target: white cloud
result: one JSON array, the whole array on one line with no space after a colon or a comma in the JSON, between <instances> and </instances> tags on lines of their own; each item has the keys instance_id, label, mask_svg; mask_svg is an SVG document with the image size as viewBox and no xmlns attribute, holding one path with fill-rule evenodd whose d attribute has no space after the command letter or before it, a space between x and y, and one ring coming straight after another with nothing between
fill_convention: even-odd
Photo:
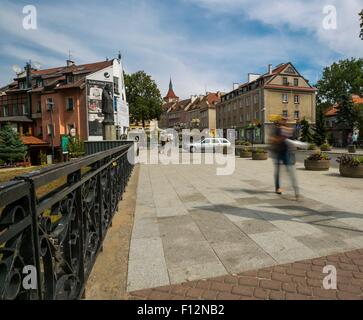
<instances>
[{"instance_id":1,"label":"white cloud","mask_svg":"<svg viewBox=\"0 0 363 320\"><path fill-rule=\"evenodd\" d=\"M13 41L3 46L0 55L11 55L15 58L25 60L30 58L41 61L45 66L53 66L66 60L70 48L77 63L89 62L115 56L118 50L122 51L127 71L132 72L142 69L151 74L161 88L162 94L166 92L170 75L172 76L176 93L182 97L204 92L205 88L209 91L230 90L233 82L244 81L248 72L265 72L268 63L279 63L297 59L305 61L315 68L302 70L312 81L316 81L317 75L316 68L320 68L332 62L334 52L344 57L361 56L363 43L358 37L358 15L362 2L357 0L337 1L329 1L337 6L338 14L338 30L325 31L321 26L323 17L322 8L324 3L310 0L240 0L181 0L192 5L194 9L203 7L205 16L201 15L200 19L209 19L212 31L218 27L223 28L224 23L232 18L252 25L257 21L271 28L271 32L265 32L261 35L248 33L241 30L228 30L221 36L203 38L198 29L190 31L185 21L176 20L170 24L169 11L155 2L139 0L139 1L117 2L117 7L105 6L100 2L79 3L72 2L44 3L37 5L39 22L37 31L24 31L21 26L21 9L9 2L4 3L0 12L0 32ZM14 40L23 44L15 46ZM184 12L186 17L191 12Z\"/></svg>"}]
</instances>

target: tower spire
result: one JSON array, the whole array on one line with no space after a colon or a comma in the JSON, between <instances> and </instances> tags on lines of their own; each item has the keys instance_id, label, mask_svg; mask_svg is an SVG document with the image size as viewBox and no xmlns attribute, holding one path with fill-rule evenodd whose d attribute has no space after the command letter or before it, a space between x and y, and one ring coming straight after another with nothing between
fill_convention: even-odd
<instances>
[{"instance_id":1,"label":"tower spire","mask_svg":"<svg viewBox=\"0 0 363 320\"><path fill-rule=\"evenodd\" d=\"M174 91L173 90L173 86L171 77L170 75L169 89L170 90Z\"/></svg>"}]
</instances>

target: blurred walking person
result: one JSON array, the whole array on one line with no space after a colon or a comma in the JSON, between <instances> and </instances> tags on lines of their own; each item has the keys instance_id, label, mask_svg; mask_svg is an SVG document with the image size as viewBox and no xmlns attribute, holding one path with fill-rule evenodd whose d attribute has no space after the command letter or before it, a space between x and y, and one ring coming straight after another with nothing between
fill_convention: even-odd
<instances>
[{"instance_id":1,"label":"blurred walking person","mask_svg":"<svg viewBox=\"0 0 363 320\"><path fill-rule=\"evenodd\" d=\"M275 171L274 172L275 192L278 194L282 194L283 190L281 189L280 178L281 165L285 165L293 187L295 194L296 200L299 200L300 195L299 190L292 153L290 149L289 140L294 134L294 130L286 126L287 118L283 117L275 122L275 126L271 135L269 141L272 147L272 151L274 160Z\"/></svg>"}]
</instances>

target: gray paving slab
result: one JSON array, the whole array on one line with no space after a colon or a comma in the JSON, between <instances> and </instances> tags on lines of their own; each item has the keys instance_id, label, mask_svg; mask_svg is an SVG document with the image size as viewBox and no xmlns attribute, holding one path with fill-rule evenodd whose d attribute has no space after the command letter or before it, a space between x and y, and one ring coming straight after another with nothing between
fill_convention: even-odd
<instances>
[{"instance_id":1,"label":"gray paving slab","mask_svg":"<svg viewBox=\"0 0 363 320\"><path fill-rule=\"evenodd\" d=\"M299 202L295 201L288 179L284 176L282 180L283 187L286 191L282 197L273 192L273 168L271 160L260 162L236 158L236 167L232 176L216 176L217 165L141 165L133 231L131 240L128 279L128 290L134 290L217 276L229 273L237 273L266 266L316 257L363 247L363 208L361 201L363 186L360 180L340 178L337 169L333 168L327 173L316 173L304 171L299 163L297 173L303 197Z\"/></svg>"}]
</instances>

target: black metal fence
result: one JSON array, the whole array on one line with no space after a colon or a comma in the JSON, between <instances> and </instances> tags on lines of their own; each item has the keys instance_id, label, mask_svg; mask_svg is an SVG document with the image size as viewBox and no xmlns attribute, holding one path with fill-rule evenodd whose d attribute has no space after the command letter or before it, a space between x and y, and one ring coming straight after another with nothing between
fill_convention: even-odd
<instances>
[{"instance_id":1,"label":"black metal fence","mask_svg":"<svg viewBox=\"0 0 363 320\"><path fill-rule=\"evenodd\" d=\"M86 283L113 217L117 210L133 168L132 162L128 161L127 151L133 152L133 144L128 144L63 164L53 166L18 177L12 181L0 185L0 300L9 299L77 299L82 297ZM26 284L29 266L36 270L36 287L29 288Z\"/></svg>"},{"instance_id":2,"label":"black metal fence","mask_svg":"<svg viewBox=\"0 0 363 320\"><path fill-rule=\"evenodd\" d=\"M106 140L102 141L86 141L84 142L85 150L85 154L87 155L91 155L96 153L114 148L116 148L124 145L128 145L132 143L133 143L133 141L127 140Z\"/></svg>"}]
</instances>

